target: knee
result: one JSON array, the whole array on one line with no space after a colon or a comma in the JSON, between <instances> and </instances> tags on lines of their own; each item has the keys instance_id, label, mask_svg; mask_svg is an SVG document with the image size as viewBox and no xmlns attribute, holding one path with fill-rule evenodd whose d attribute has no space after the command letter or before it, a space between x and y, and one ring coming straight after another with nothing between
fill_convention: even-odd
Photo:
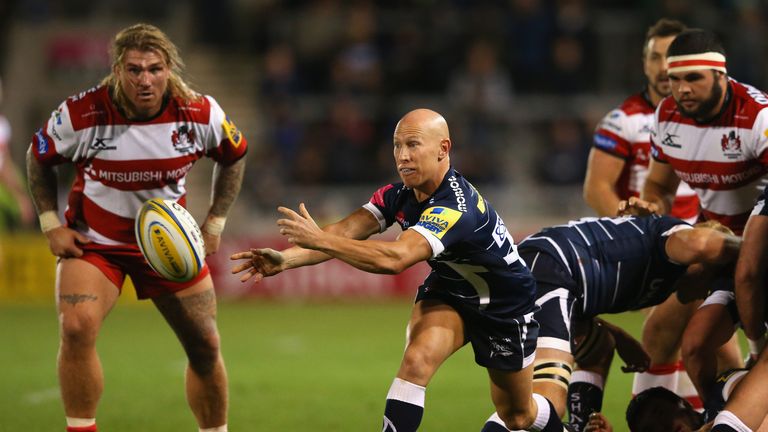
<instances>
[{"instance_id":1,"label":"knee","mask_svg":"<svg viewBox=\"0 0 768 432\"><path fill-rule=\"evenodd\" d=\"M528 410L509 409L502 412L498 412L499 416L507 428L514 431L517 430L527 430L534 422L536 417L536 413L531 405Z\"/></svg>"},{"instance_id":2,"label":"knee","mask_svg":"<svg viewBox=\"0 0 768 432\"><path fill-rule=\"evenodd\" d=\"M426 385L432 377L440 362L426 350L418 348L408 348L405 353L401 365L399 375L408 381L421 385Z\"/></svg>"},{"instance_id":3,"label":"knee","mask_svg":"<svg viewBox=\"0 0 768 432\"><path fill-rule=\"evenodd\" d=\"M95 344L99 326L99 320L88 314L64 313L60 313L59 319L60 329L60 338L63 346L73 348L94 346Z\"/></svg>"},{"instance_id":4,"label":"knee","mask_svg":"<svg viewBox=\"0 0 768 432\"><path fill-rule=\"evenodd\" d=\"M220 338L218 332L214 331L195 339L196 340L186 345L186 350L190 366L195 372L201 375L207 375L211 373L220 357Z\"/></svg>"}]
</instances>

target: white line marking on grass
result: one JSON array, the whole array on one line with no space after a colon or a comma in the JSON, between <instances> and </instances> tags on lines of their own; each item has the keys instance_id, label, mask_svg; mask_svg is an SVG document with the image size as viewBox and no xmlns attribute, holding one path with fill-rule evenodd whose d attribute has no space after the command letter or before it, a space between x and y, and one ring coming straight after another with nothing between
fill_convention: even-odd
<instances>
[{"instance_id":1,"label":"white line marking on grass","mask_svg":"<svg viewBox=\"0 0 768 432\"><path fill-rule=\"evenodd\" d=\"M60 398L60 392L58 387L53 387L51 388L45 389L34 392L26 393L23 397L23 401L28 404L33 405L37 405L53 400Z\"/></svg>"}]
</instances>

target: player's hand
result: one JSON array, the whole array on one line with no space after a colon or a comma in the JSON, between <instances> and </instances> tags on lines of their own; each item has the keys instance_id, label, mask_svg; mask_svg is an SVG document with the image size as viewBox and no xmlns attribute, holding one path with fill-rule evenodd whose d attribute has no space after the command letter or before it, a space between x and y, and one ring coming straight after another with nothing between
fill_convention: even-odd
<instances>
[{"instance_id":1,"label":"player's hand","mask_svg":"<svg viewBox=\"0 0 768 432\"><path fill-rule=\"evenodd\" d=\"M650 357L643 347L641 343L624 330L617 326L598 318L597 320L599 324L604 326L609 331L615 342L615 349L619 356L626 365L620 368L624 373L635 372L644 372L650 367Z\"/></svg>"},{"instance_id":2,"label":"player's hand","mask_svg":"<svg viewBox=\"0 0 768 432\"><path fill-rule=\"evenodd\" d=\"M285 217L277 220L277 224L280 228L280 233L285 236L290 243L308 249L314 249L318 244L321 238L325 233L316 223L307 210L303 202L299 206L299 213L285 207L278 207L278 211L282 213Z\"/></svg>"},{"instance_id":3,"label":"player's hand","mask_svg":"<svg viewBox=\"0 0 768 432\"><path fill-rule=\"evenodd\" d=\"M215 254L218 250L220 245L221 237L220 235L216 235L206 232L203 227L201 231L205 246L205 252L206 256Z\"/></svg>"},{"instance_id":4,"label":"player's hand","mask_svg":"<svg viewBox=\"0 0 768 432\"><path fill-rule=\"evenodd\" d=\"M631 197L627 200L623 200L619 202L617 213L618 216L647 216L653 214L660 214L660 210L657 204L649 202L636 197Z\"/></svg>"},{"instance_id":5,"label":"player's hand","mask_svg":"<svg viewBox=\"0 0 768 432\"><path fill-rule=\"evenodd\" d=\"M230 256L230 260L248 260L235 266L231 270L232 274L245 272L240 278L241 282L245 282L253 277L255 283L259 283L263 278L277 274L281 272L285 269L285 259L282 253L270 248L265 248L261 249L250 249L250 251L236 253Z\"/></svg>"},{"instance_id":6,"label":"player's hand","mask_svg":"<svg viewBox=\"0 0 768 432\"><path fill-rule=\"evenodd\" d=\"M613 429L611 425L603 414L598 412L594 412L589 416L589 420L585 427L584 432L613 432Z\"/></svg>"},{"instance_id":7,"label":"player's hand","mask_svg":"<svg viewBox=\"0 0 768 432\"><path fill-rule=\"evenodd\" d=\"M62 258L82 257L83 251L78 245L87 244L92 241L82 234L65 226L60 226L44 233L48 240L50 251L56 256Z\"/></svg>"}]
</instances>

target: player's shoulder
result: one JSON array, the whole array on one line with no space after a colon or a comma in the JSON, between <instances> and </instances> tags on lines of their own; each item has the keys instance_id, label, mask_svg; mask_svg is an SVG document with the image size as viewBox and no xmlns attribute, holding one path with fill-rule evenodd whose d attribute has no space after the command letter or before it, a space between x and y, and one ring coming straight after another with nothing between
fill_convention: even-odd
<instances>
[{"instance_id":1,"label":"player's shoulder","mask_svg":"<svg viewBox=\"0 0 768 432\"><path fill-rule=\"evenodd\" d=\"M655 107L650 103L643 93L637 93L630 96L624 100L617 110L621 112L626 116L643 115L651 114L655 111Z\"/></svg>"},{"instance_id":2,"label":"player's shoulder","mask_svg":"<svg viewBox=\"0 0 768 432\"><path fill-rule=\"evenodd\" d=\"M380 207L387 207L397 201L398 198L405 196L410 189L406 188L404 184L402 182L398 183L392 183L379 187L373 194L370 200L371 203Z\"/></svg>"},{"instance_id":3,"label":"player's shoulder","mask_svg":"<svg viewBox=\"0 0 768 432\"><path fill-rule=\"evenodd\" d=\"M75 131L101 125L107 124L117 118L114 105L111 101L110 88L105 85L99 85L71 96L67 98L57 111L53 112L57 125L62 126L62 117L68 117L70 123Z\"/></svg>"},{"instance_id":4,"label":"player's shoulder","mask_svg":"<svg viewBox=\"0 0 768 432\"><path fill-rule=\"evenodd\" d=\"M733 95L734 98L748 104L757 105L761 107L768 107L768 95L763 91L749 84L740 82L730 78L729 83L732 89Z\"/></svg>"},{"instance_id":5,"label":"player's shoulder","mask_svg":"<svg viewBox=\"0 0 768 432\"><path fill-rule=\"evenodd\" d=\"M171 101L176 111L184 118L197 123L208 123L213 112L221 112L221 108L211 96L199 94L194 94L189 98L185 98L178 96L174 96Z\"/></svg>"}]
</instances>

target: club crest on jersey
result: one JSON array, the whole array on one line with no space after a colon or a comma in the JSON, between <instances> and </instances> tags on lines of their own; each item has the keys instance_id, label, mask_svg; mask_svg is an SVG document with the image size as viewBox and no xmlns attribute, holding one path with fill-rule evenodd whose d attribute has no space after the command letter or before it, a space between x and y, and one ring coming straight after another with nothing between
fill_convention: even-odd
<instances>
[{"instance_id":1,"label":"club crest on jersey","mask_svg":"<svg viewBox=\"0 0 768 432\"><path fill-rule=\"evenodd\" d=\"M452 228L462 215L462 212L457 211L446 207L433 207L426 210L422 213L418 222L416 225L424 228L440 239Z\"/></svg>"},{"instance_id":2,"label":"club crest on jersey","mask_svg":"<svg viewBox=\"0 0 768 432\"><path fill-rule=\"evenodd\" d=\"M194 129L185 124L172 132L171 140L175 150L181 153L189 153L193 151L196 139L196 133Z\"/></svg>"},{"instance_id":3,"label":"club crest on jersey","mask_svg":"<svg viewBox=\"0 0 768 432\"><path fill-rule=\"evenodd\" d=\"M732 159L738 158L742 155L741 148L741 142L740 137L736 135L735 131L730 131L727 135L723 134L721 141L721 146L723 153L727 158Z\"/></svg>"},{"instance_id":4,"label":"club crest on jersey","mask_svg":"<svg viewBox=\"0 0 768 432\"><path fill-rule=\"evenodd\" d=\"M230 119L227 115L222 123L222 127L226 136L235 148L239 147L242 142L243 137L241 132L239 130Z\"/></svg>"}]
</instances>

